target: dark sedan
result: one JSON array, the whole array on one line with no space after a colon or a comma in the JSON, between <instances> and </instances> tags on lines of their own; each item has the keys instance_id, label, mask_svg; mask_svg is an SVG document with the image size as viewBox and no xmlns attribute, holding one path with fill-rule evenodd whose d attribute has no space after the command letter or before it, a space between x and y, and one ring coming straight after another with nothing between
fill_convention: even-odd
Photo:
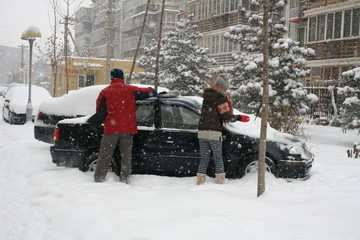
<instances>
[{"instance_id":1,"label":"dark sedan","mask_svg":"<svg viewBox=\"0 0 360 240\"><path fill-rule=\"evenodd\" d=\"M93 85L95 86L90 86L76 90L73 90L63 96L54 98L48 101L41 104L39 108L39 112L36 118L34 125L34 135L35 139L48 143L54 143L54 132L56 124L61 120L82 117L87 115L91 115L95 113L95 106L96 100L101 90L109 85ZM154 87L150 85L135 84L131 84L140 87ZM159 86L159 92L168 91L168 89Z\"/></svg>"},{"instance_id":2,"label":"dark sedan","mask_svg":"<svg viewBox=\"0 0 360 240\"><path fill-rule=\"evenodd\" d=\"M196 175L200 157L197 135L197 127L200 115L201 103L201 98L195 97L163 97L157 98L151 98L137 102L137 109L138 133L134 135L133 162L133 174L152 174L172 176L192 176ZM96 120L96 115L75 119L63 120L58 123L55 132L55 144L50 149L53 161L57 166L77 167L84 171L93 170L97 163L100 142L103 130L101 125ZM276 137L267 141L266 169L277 177L288 178L308 178L313 162L313 156L307 149L305 144L297 138L291 135L278 132L272 129L272 134ZM251 134L243 133L256 128L254 118L248 123L235 123L227 125L223 132L223 154L227 178L241 178L244 174L256 171L258 155L259 139ZM112 170L119 173L119 153L115 151L112 163ZM214 167L211 163L207 172L210 176L214 176Z\"/></svg>"}]
</instances>

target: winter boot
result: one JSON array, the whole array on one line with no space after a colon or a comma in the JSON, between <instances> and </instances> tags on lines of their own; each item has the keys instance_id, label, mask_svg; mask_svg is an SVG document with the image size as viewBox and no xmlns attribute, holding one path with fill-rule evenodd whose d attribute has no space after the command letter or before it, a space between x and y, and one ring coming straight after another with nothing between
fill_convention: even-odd
<instances>
[{"instance_id":1,"label":"winter boot","mask_svg":"<svg viewBox=\"0 0 360 240\"><path fill-rule=\"evenodd\" d=\"M204 174L198 173L197 176L197 185L201 185L201 184L205 183L206 179L206 174Z\"/></svg>"},{"instance_id":2,"label":"winter boot","mask_svg":"<svg viewBox=\"0 0 360 240\"><path fill-rule=\"evenodd\" d=\"M129 184L129 177L124 178L120 177L120 182L127 184Z\"/></svg>"},{"instance_id":3,"label":"winter boot","mask_svg":"<svg viewBox=\"0 0 360 240\"><path fill-rule=\"evenodd\" d=\"M215 174L216 176L216 183L219 184L223 184L225 180L225 173L221 173L223 174Z\"/></svg>"}]
</instances>

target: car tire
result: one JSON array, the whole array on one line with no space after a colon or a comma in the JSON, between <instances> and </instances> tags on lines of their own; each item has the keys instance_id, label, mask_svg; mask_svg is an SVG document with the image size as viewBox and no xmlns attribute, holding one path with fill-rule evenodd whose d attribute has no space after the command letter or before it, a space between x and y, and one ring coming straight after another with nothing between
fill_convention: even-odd
<instances>
[{"instance_id":1,"label":"car tire","mask_svg":"<svg viewBox=\"0 0 360 240\"><path fill-rule=\"evenodd\" d=\"M80 167L80 170L84 172L88 172L88 171L92 172L96 170L96 168L99 156L99 151L94 150L85 156L85 161L82 167ZM118 163L117 164L114 158L113 158L109 167L109 170L115 172L118 176L120 172L120 167Z\"/></svg>"},{"instance_id":2,"label":"car tire","mask_svg":"<svg viewBox=\"0 0 360 240\"><path fill-rule=\"evenodd\" d=\"M258 165L258 155L249 155L239 162L239 165L237 173L238 173L238 177L240 178L247 174L257 173ZM276 178L278 175L278 168L274 162L270 157L266 156L265 161L265 167L266 171L271 172Z\"/></svg>"},{"instance_id":3,"label":"car tire","mask_svg":"<svg viewBox=\"0 0 360 240\"><path fill-rule=\"evenodd\" d=\"M97 151L91 151L86 155L85 160L83 164L80 168L81 171L86 172L91 171L89 172L95 171L99 156L99 152Z\"/></svg>"},{"instance_id":4,"label":"car tire","mask_svg":"<svg viewBox=\"0 0 360 240\"><path fill-rule=\"evenodd\" d=\"M9 120L9 124L11 125L15 124L15 120L13 114L14 113L9 112L8 118Z\"/></svg>"},{"instance_id":5,"label":"car tire","mask_svg":"<svg viewBox=\"0 0 360 240\"><path fill-rule=\"evenodd\" d=\"M8 122L5 117L4 112L2 115L4 121L7 122Z\"/></svg>"}]
</instances>

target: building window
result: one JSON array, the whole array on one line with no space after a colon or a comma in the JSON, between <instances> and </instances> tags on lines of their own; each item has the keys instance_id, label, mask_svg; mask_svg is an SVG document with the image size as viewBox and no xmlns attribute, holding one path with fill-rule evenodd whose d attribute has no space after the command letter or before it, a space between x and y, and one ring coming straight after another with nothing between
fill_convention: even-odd
<instances>
[{"instance_id":1,"label":"building window","mask_svg":"<svg viewBox=\"0 0 360 240\"><path fill-rule=\"evenodd\" d=\"M318 41L324 40L325 34L325 15L320 15L318 18L318 29L317 40L320 40Z\"/></svg>"},{"instance_id":2,"label":"building window","mask_svg":"<svg viewBox=\"0 0 360 240\"><path fill-rule=\"evenodd\" d=\"M78 86L79 88L95 85L95 77L94 75L86 74L88 75L83 74L79 74L78 77Z\"/></svg>"},{"instance_id":3,"label":"building window","mask_svg":"<svg viewBox=\"0 0 360 240\"><path fill-rule=\"evenodd\" d=\"M350 9L338 12L330 13L326 15L321 15L317 16L309 17L308 30L308 42L317 41L322 41L330 39L335 39L351 37L360 36L360 7L355 9Z\"/></svg>"},{"instance_id":4,"label":"building window","mask_svg":"<svg viewBox=\"0 0 360 240\"><path fill-rule=\"evenodd\" d=\"M327 26L326 35L326 39L332 39L333 37L333 30L334 22L333 24L334 20L334 13L331 13L327 15Z\"/></svg>"},{"instance_id":5,"label":"building window","mask_svg":"<svg viewBox=\"0 0 360 240\"><path fill-rule=\"evenodd\" d=\"M311 42L316 40L316 17L310 17L309 22L309 37L308 41Z\"/></svg>"},{"instance_id":6,"label":"building window","mask_svg":"<svg viewBox=\"0 0 360 240\"><path fill-rule=\"evenodd\" d=\"M336 12L335 15L334 33L334 38L341 38L341 34L342 18L342 12Z\"/></svg>"},{"instance_id":7,"label":"building window","mask_svg":"<svg viewBox=\"0 0 360 240\"><path fill-rule=\"evenodd\" d=\"M298 30L298 39L300 46L304 46L305 40L305 27L300 27Z\"/></svg>"},{"instance_id":8,"label":"building window","mask_svg":"<svg viewBox=\"0 0 360 240\"><path fill-rule=\"evenodd\" d=\"M344 30L343 36L345 37L349 37L350 35L351 25L352 11L350 10L346 10L345 13L344 18L344 22L343 26Z\"/></svg>"},{"instance_id":9,"label":"building window","mask_svg":"<svg viewBox=\"0 0 360 240\"><path fill-rule=\"evenodd\" d=\"M356 8L358 9L354 9L353 12L352 31L352 36L359 36L360 20L360 8Z\"/></svg>"}]
</instances>

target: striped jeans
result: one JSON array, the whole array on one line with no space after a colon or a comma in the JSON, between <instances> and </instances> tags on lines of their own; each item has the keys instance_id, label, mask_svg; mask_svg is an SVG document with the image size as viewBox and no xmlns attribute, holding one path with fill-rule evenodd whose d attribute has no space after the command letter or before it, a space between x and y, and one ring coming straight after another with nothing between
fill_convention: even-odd
<instances>
[{"instance_id":1,"label":"striped jeans","mask_svg":"<svg viewBox=\"0 0 360 240\"><path fill-rule=\"evenodd\" d=\"M214 160L215 168L215 173L218 174L223 174L224 172L224 165L222 155L222 141L218 140L211 140L199 138L200 150L201 158L198 170L198 173L205 174L206 174L210 158L210 154L212 151Z\"/></svg>"}]
</instances>

